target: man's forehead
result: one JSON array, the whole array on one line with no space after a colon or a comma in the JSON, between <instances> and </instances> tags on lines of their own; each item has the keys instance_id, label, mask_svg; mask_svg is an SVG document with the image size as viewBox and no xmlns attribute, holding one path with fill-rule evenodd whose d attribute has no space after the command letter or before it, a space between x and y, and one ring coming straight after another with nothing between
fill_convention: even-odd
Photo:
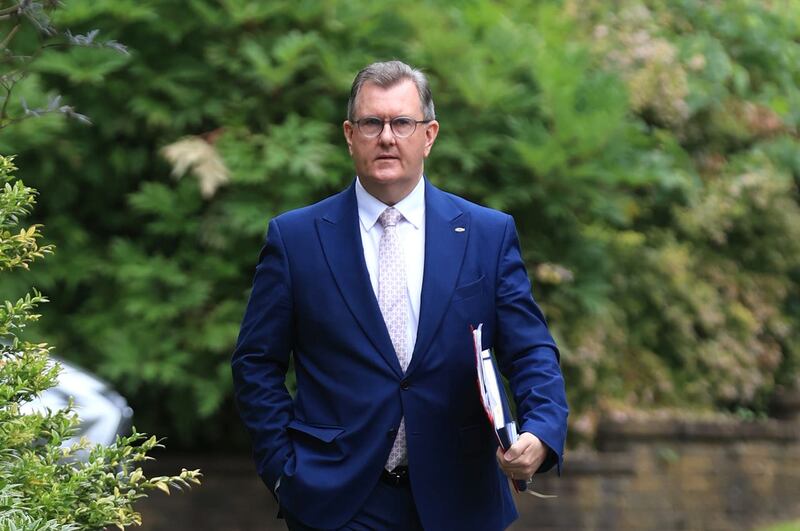
<instances>
[{"instance_id":1,"label":"man's forehead","mask_svg":"<svg viewBox=\"0 0 800 531\"><path fill-rule=\"evenodd\" d=\"M422 109L419 94L415 84L411 79L405 78L389 86L382 86L370 81L365 82L360 89L355 103L356 108L364 112L374 113L379 112L391 114L395 112L408 114Z\"/></svg>"}]
</instances>

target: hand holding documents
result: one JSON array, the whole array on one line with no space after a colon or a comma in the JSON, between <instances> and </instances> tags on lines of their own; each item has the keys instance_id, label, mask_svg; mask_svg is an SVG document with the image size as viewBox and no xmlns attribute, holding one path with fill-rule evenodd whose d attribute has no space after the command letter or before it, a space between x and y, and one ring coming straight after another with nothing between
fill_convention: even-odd
<instances>
[{"instance_id":1,"label":"hand holding documents","mask_svg":"<svg viewBox=\"0 0 800 531\"><path fill-rule=\"evenodd\" d=\"M482 350L482 323L472 330L476 363L477 380L480 398L488 419L493 428L500 446L504 451L508 450L519 438L515 421L494 359L489 349ZM551 498L556 496L550 495L545 495L529 489L530 483L523 480L511 480L516 492L526 491L535 496L542 498Z\"/></svg>"}]
</instances>

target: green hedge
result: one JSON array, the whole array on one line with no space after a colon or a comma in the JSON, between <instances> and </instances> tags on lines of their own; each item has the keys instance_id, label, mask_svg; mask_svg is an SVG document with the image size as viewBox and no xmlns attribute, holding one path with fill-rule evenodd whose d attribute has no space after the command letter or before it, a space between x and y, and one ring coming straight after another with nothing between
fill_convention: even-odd
<instances>
[{"instance_id":1,"label":"green hedge","mask_svg":"<svg viewBox=\"0 0 800 531\"><path fill-rule=\"evenodd\" d=\"M120 529L142 522L133 505L155 488L170 493L170 487L181 489L200 483L200 472L183 469L179 475L147 478L142 471L141 462L154 459L147 454L160 445L156 437L135 432L108 445L94 444L85 438L67 446L64 442L76 435L79 427L78 413L71 405L58 410L44 409L41 404L33 411L26 411L25 406L43 392L56 385L60 368L49 359L50 345L20 340L20 333L41 316L35 311L48 300L35 290L14 301L0 299L0 531L87 531L115 526ZM28 269L33 262L52 252L52 245L38 245L42 235L38 225L23 226L19 221L30 212L36 201L36 192L14 177L16 169L12 157L0 156L0 275L19 268ZM0 116L0 127L6 127L4 116Z\"/></svg>"},{"instance_id":2,"label":"green hedge","mask_svg":"<svg viewBox=\"0 0 800 531\"><path fill-rule=\"evenodd\" d=\"M57 50L47 52L24 90L29 106L56 92L97 123L91 127L54 118L26 121L11 135L0 135L1 152L17 152L27 181L42 192L39 218L59 253L36 273L1 287L12 291L33 282L52 299L41 328L63 355L95 368L135 402L139 425L196 448L225 443L237 419L232 412L228 364L266 224L271 216L338 191L353 178L341 130L349 84L358 69L370 61L398 57L429 72L442 129L426 170L434 184L515 215L534 288L562 348L574 433L590 437L597 414L608 409L683 408L764 413L775 385L798 385L800 245L798 121L800 117L800 5L791 1L578 1L555 2L489 1L376 3L363 1L70 0L60 21L73 29L101 28L101 35L127 44L130 57ZM194 160L198 165L180 180L169 176L174 166Z\"/></svg>"}]
</instances>

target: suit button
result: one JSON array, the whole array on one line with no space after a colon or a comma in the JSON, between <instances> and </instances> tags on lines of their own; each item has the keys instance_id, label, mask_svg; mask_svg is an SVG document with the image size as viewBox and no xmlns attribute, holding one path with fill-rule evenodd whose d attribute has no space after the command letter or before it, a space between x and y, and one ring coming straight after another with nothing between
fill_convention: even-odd
<instances>
[{"instance_id":1,"label":"suit button","mask_svg":"<svg viewBox=\"0 0 800 531\"><path fill-rule=\"evenodd\" d=\"M406 390L408 389L410 385L408 381L404 379L404 380L401 381L400 386L402 390Z\"/></svg>"}]
</instances>

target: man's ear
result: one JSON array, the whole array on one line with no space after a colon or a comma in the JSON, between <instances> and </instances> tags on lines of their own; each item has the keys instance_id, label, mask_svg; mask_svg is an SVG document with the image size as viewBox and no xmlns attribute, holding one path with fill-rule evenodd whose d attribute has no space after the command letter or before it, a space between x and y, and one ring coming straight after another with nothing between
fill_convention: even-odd
<instances>
[{"instance_id":1,"label":"man's ear","mask_svg":"<svg viewBox=\"0 0 800 531\"><path fill-rule=\"evenodd\" d=\"M352 145L354 130L352 123L348 120L343 121L343 130L346 141L348 145L348 150L351 156L352 154Z\"/></svg>"},{"instance_id":2,"label":"man's ear","mask_svg":"<svg viewBox=\"0 0 800 531\"><path fill-rule=\"evenodd\" d=\"M425 144L424 157L428 156L436 139L438 135L439 127L439 121L434 120L427 124L425 132L426 140Z\"/></svg>"}]
</instances>

